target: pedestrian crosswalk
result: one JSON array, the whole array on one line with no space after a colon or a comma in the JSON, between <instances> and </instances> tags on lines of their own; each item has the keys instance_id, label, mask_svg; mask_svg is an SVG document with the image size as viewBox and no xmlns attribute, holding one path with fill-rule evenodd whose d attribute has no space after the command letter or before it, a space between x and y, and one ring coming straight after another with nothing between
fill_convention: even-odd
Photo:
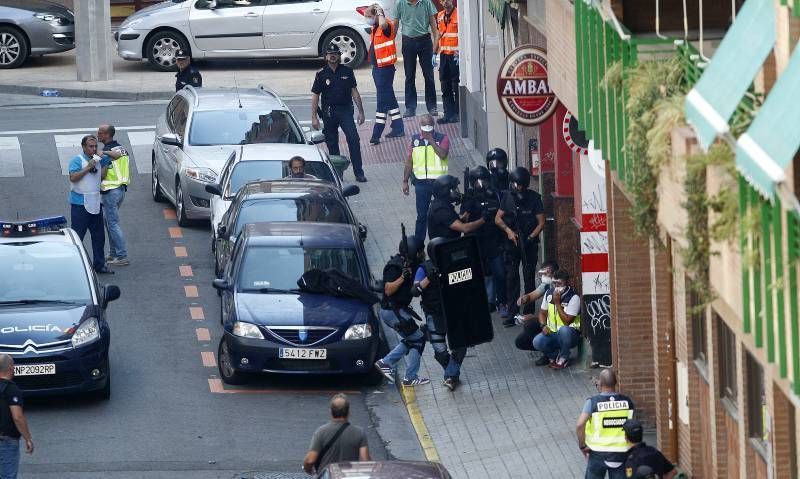
<instances>
[{"instance_id":1,"label":"pedestrian crosswalk","mask_svg":"<svg viewBox=\"0 0 800 479\"><path fill-rule=\"evenodd\" d=\"M62 175L68 175L69 161L81 152L81 139L88 134L94 134L97 129L87 129L84 133L78 129L74 129L65 134L51 134L36 132L14 135L10 135L0 132L0 178L25 177L25 162L34 158L24 158L23 149L26 141L42 144L42 135L51 136L53 143L43 142L54 146L55 150L51 155L37 155L49 159L57 160ZM143 130L138 128L134 131L125 131L119 128L115 139L128 149L132 173L151 174L151 153L155 134L153 130Z\"/></svg>"}]
</instances>

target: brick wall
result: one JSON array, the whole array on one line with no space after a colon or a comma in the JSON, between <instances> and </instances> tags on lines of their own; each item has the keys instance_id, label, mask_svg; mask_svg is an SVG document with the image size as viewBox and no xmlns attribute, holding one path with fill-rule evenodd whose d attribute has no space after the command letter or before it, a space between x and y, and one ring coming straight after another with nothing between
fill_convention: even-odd
<instances>
[{"instance_id":1,"label":"brick wall","mask_svg":"<svg viewBox=\"0 0 800 479\"><path fill-rule=\"evenodd\" d=\"M634 399L641 418L648 424L655 424L656 412L655 391L656 387L653 357L653 339L650 273L650 253L648 240L635 236L630 213L631 205L610 174L606 180L608 196L609 261L612 297L612 353L620 381L620 390Z\"/></svg>"},{"instance_id":2,"label":"brick wall","mask_svg":"<svg viewBox=\"0 0 800 479\"><path fill-rule=\"evenodd\" d=\"M784 478L797 477L798 473L797 468L797 461L795 455L796 444L795 413L795 409L791 402L777 385L773 385L774 421L774 428L772 440L775 450L775 477L780 478Z\"/></svg>"},{"instance_id":3,"label":"brick wall","mask_svg":"<svg viewBox=\"0 0 800 479\"><path fill-rule=\"evenodd\" d=\"M547 0L546 5L548 48L548 80L551 88L556 94L561 102L572 112L577 114L578 101L577 86L577 66L574 9L573 5L567 0Z\"/></svg>"}]
</instances>

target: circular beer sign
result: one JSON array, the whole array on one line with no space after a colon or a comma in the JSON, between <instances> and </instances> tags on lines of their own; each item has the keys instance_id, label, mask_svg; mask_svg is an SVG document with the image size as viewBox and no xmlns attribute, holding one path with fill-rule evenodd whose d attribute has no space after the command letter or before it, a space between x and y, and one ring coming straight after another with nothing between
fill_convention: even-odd
<instances>
[{"instance_id":1,"label":"circular beer sign","mask_svg":"<svg viewBox=\"0 0 800 479\"><path fill-rule=\"evenodd\" d=\"M497 89L499 100L506 114L517 123L526 126L534 126L546 120L555 110L557 106L557 98L550 88L547 76L547 62L546 53L542 50L526 44L510 52L501 65L497 81Z\"/></svg>"}]
</instances>

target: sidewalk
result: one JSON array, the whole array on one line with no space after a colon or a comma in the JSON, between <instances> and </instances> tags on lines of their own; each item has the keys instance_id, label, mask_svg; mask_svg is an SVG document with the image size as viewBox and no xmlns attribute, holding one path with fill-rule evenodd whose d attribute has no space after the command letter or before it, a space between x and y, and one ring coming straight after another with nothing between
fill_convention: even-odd
<instances>
[{"instance_id":1,"label":"sidewalk","mask_svg":"<svg viewBox=\"0 0 800 479\"><path fill-rule=\"evenodd\" d=\"M123 60L113 53L114 78L108 81L94 82L77 82L75 50L67 52L31 58L21 68L6 70L0 76L0 93L37 94L44 89L60 90L63 96L89 97L107 99L135 100L168 99L174 96L175 72L159 72L154 70L145 62L134 62ZM197 65L201 72L204 86L223 86L249 88L262 84L275 90L282 96L309 96L315 74L324 64L323 59L293 60L259 60L198 60ZM362 95L374 95L375 88L369 63L355 70L359 90ZM394 83L399 103L403 106L404 77L402 59L396 65L397 72ZM424 85L421 71L417 65L416 84L420 103L424 110ZM434 70L437 80L438 92L438 70Z\"/></svg>"},{"instance_id":2,"label":"sidewalk","mask_svg":"<svg viewBox=\"0 0 800 479\"><path fill-rule=\"evenodd\" d=\"M495 338L493 342L469 350L462 369L462 386L452 393L441 385L442 369L434 359L429 346L424 353L420 374L431 378L431 385L415 388L416 403L432 443L428 449L424 436L422 442L429 459L439 459L456 478L574 478L583 476L585 465L574 435L575 423L585 399L596 392L588 372L575 368L558 371L535 366L527 353L514 349L514 339L520 328L502 328L499 317L495 317ZM403 163L410 134L418 130L418 121L406 120L407 139L386 140L377 147L361 141L368 183L360 184L361 194L349 200L360 220L369 226L367 253L374 276L379 279L386 260L396 252L400 237L400 221L412 230L416 215L413 195L405 197L400 190ZM450 173L460 178L464 167L477 165L481 159L458 135L458 126L450 124L438 128L451 136ZM360 127L362 139L369 138L370 122ZM352 182L352 173L349 169L345 175L345 181ZM417 427L418 436L425 433Z\"/></svg>"}]
</instances>

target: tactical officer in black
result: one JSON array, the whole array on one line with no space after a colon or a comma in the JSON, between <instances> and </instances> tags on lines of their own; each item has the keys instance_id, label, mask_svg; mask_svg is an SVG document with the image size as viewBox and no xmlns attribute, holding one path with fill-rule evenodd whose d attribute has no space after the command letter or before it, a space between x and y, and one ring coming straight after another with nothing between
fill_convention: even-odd
<instances>
[{"instance_id":1,"label":"tactical officer in black","mask_svg":"<svg viewBox=\"0 0 800 479\"><path fill-rule=\"evenodd\" d=\"M467 222L467 214L460 216L456 213L454 205L460 203L463 195L458 191L459 180L451 175L442 175L435 180L433 186L433 198L429 208L427 221L428 227L428 235L431 240L438 237L447 238L457 238L464 234L474 232L487 222L481 217L476 220Z\"/></svg>"},{"instance_id":2,"label":"tactical officer in black","mask_svg":"<svg viewBox=\"0 0 800 479\"><path fill-rule=\"evenodd\" d=\"M176 74L176 85L175 83L176 92L188 85L195 87L202 87L202 76L197 68L191 62L191 58L189 54L180 48L175 54L178 71Z\"/></svg>"},{"instance_id":3,"label":"tactical officer in black","mask_svg":"<svg viewBox=\"0 0 800 479\"><path fill-rule=\"evenodd\" d=\"M414 273L424 258L422 243L417 241L413 236L401 240L399 254L392 256L383 271L384 292L379 313L381 320L400 335L401 339L397 346L383 358L376 361L375 366L390 382L394 381L394 367L404 355L408 355L407 366L403 382L403 386L415 386L427 384L430 380L417 375L419 369L421 356L425 346L425 333L417 324L415 319L422 319L411 309L413 278Z\"/></svg>"},{"instance_id":4,"label":"tactical officer in black","mask_svg":"<svg viewBox=\"0 0 800 479\"><path fill-rule=\"evenodd\" d=\"M520 295L520 284L519 269L522 262L524 293L531 292L535 287L535 276L539 247L539 236L545 224L545 217L541 196L537 192L528 189L530 182L530 173L526 168L517 167L509 175L509 191L504 195L494 222L503 230L506 236L505 245L506 292L508 299L508 316L503 325L509 327L515 324L514 317L519 309L516 300Z\"/></svg>"},{"instance_id":5,"label":"tactical officer in black","mask_svg":"<svg viewBox=\"0 0 800 479\"><path fill-rule=\"evenodd\" d=\"M429 243L427 249L429 259L423 262L417 270L414 280L413 296L421 296L421 302L426 318L426 325L429 341L434 350L434 358L444 369L443 385L452 391L456 388L460 381L460 369L466 354L466 347L458 348L449 353L446 342L447 326L442 303L441 288L441 275L433 262L433 243Z\"/></svg>"},{"instance_id":6,"label":"tactical officer in black","mask_svg":"<svg viewBox=\"0 0 800 479\"><path fill-rule=\"evenodd\" d=\"M626 478L645 479L653 478L672 479L677 473L677 471L672 463L657 449L643 442L643 427L640 421L633 419L627 419L623 425L626 440L630 445L627 458L623 466Z\"/></svg>"},{"instance_id":7,"label":"tactical officer in black","mask_svg":"<svg viewBox=\"0 0 800 479\"><path fill-rule=\"evenodd\" d=\"M356 181L361 182L367 181L363 170L359 135L353 117L353 102L359 110L357 120L359 125L364 123L364 111L355 76L353 71L349 66L340 65L341 53L339 47L334 44L330 44L325 53L326 66L317 72L312 88L311 115L313 129L319 129L319 115L323 117L324 126L323 131L328 150L331 155L340 155L338 128L341 128L345 135Z\"/></svg>"},{"instance_id":8,"label":"tactical officer in black","mask_svg":"<svg viewBox=\"0 0 800 479\"><path fill-rule=\"evenodd\" d=\"M492 189L500 193L502 195L509 189L508 182L508 158L506 152L500 148L494 148L487 153L486 158L486 166L490 173Z\"/></svg>"},{"instance_id":9,"label":"tactical officer in black","mask_svg":"<svg viewBox=\"0 0 800 479\"><path fill-rule=\"evenodd\" d=\"M491 188L491 176L489 170L483 166L479 166L467 171L465 181L469 181L469 187L465 192L464 199L461 206L461 214L467 213L467 220L476 220L484 217L485 223L475 233L478 239L485 279L486 288L491 312L496 306L505 304L505 277L502 251L501 246L505 236L495 223L494 219L499 208L500 198L499 194Z\"/></svg>"}]
</instances>

